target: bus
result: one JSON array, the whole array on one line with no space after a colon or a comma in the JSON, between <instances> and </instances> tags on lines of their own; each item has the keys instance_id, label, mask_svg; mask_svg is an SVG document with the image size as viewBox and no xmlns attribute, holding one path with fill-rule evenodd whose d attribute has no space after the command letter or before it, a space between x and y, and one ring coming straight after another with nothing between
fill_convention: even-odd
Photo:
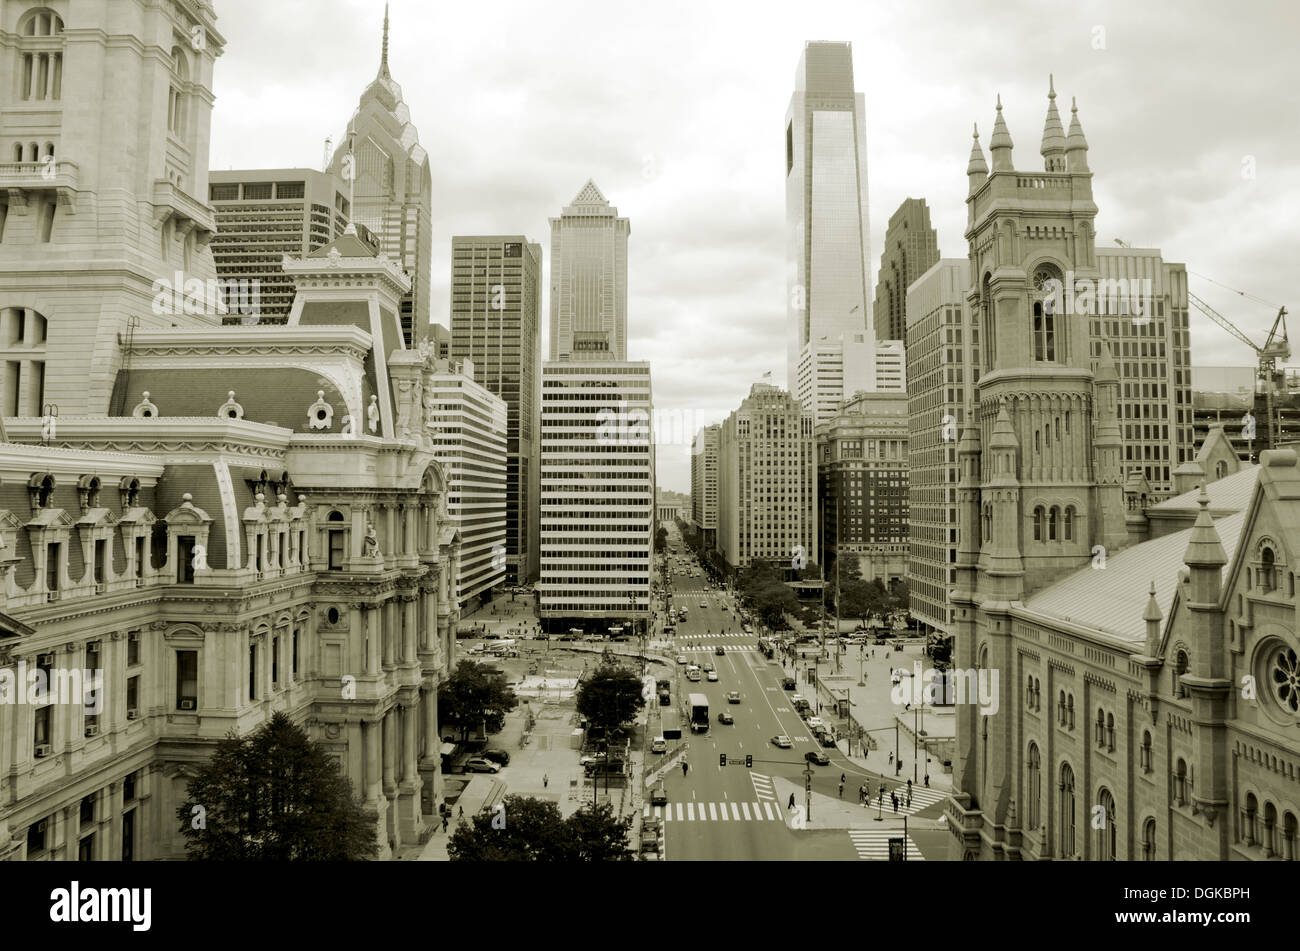
<instances>
[{"instance_id":1,"label":"bus","mask_svg":"<svg viewBox=\"0 0 1300 951\"><path fill-rule=\"evenodd\" d=\"M660 714L661 729L660 734L665 740L677 739L681 739L681 727L675 710L669 709L661 709Z\"/></svg>"}]
</instances>

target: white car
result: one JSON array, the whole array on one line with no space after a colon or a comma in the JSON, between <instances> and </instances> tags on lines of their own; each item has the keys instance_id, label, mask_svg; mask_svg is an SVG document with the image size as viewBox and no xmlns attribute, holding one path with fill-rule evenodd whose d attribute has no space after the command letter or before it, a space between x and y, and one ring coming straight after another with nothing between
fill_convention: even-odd
<instances>
[{"instance_id":1,"label":"white car","mask_svg":"<svg viewBox=\"0 0 1300 951\"><path fill-rule=\"evenodd\" d=\"M686 654L681 654L677 656L676 661L679 664L684 665L688 663L688 658Z\"/></svg>"},{"instance_id":2,"label":"white car","mask_svg":"<svg viewBox=\"0 0 1300 951\"><path fill-rule=\"evenodd\" d=\"M667 749L667 744L665 738L662 736L653 737L651 744L651 753L666 753Z\"/></svg>"},{"instance_id":3,"label":"white car","mask_svg":"<svg viewBox=\"0 0 1300 951\"><path fill-rule=\"evenodd\" d=\"M717 682L719 679L718 671L714 670L709 670L707 673L707 680L710 682Z\"/></svg>"},{"instance_id":4,"label":"white car","mask_svg":"<svg viewBox=\"0 0 1300 951\"><path fill-rule=\"evenodd\" d=\"M792 741L787 735L776 735L771 740L772 744L782 749L788 749L792 747Z\"/></svg>"},{"instance_id":5,"label":"white car","mask_svg":"<svg viewBox=\"0 0 1300 951\"><path fill-rule=\"evenodd\" d=\"M806 721L809 727L814 729L826 726L825 722L819 717L815 716L810 718Z\"/></svg>"}]
</instances>

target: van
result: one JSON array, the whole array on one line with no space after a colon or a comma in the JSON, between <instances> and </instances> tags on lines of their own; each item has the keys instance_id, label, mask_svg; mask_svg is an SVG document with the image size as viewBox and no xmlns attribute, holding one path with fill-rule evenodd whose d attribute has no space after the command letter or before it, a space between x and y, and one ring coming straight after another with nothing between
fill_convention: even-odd
<instances>
[{"instance_id":1,"label":"van","mask_svg":"<svg viewBox=\"0 0 1300 951\"><path fill-rule=\"evenodd\" d=\"M702 674L701 667L694 665L688 665L685 672L688 680L695 681L700 681Z\"/></svg>"}]
</instances>

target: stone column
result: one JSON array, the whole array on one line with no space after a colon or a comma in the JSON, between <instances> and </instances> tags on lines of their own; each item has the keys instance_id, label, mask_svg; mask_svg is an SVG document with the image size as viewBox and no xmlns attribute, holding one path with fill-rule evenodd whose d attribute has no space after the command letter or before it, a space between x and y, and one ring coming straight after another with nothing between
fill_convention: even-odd
<instances>
[{"instance_id":1,"label":"stone column","mask_svg":"<svg viewBox=\"0 0 1300 951\"><path fill-rule=\"evenodd\" d=\"M418 594L412 594L402 604L405 620L403 632L402 657L404 663L412 664L416 662L416 634L418 627Z\"/></svg>"},{"instance_id":2,"label":"stone column","mask_svg":"<svg viewBox=\"0 0 1300 951\"><path fill-rule=\"evenodd\" d=\"M418 767L416 739L417 729L416 717L418 708L418 702L406 702L401 704L400 711L402 774L398 803L398 823L400 840L405 843L418 842L423 825L421 793L423 786Z\"/></svg>"},{"instance_id":3,"label":"stone column","mask_svg":"<svg viewBox=\"0 0 1300 951\"><path fill-rule=\"evenodd\" d=\"M393 603L391 599L382 603L377 614L380 621L380 628L379 635L381 643L381 657L383 670L392 669L393 663L392 635Z\"/></svg>"},{"instance_id":4,"label":"stone column","mask_svg":"<svg viewBox=\"0 0 1300 951\"><path fill-rule=\"evenodd\" d=\"M439 751L441 743L437 728L437 715L436 690L427 685L421 692L421 706L424 719L424 744L423 759L436 765L441 761Z\"/></svg>"},{"instance_id":5,"label":"stone column","mask_svg":"<svg viewBox=\"0 0 1300 951\"><path fill-rule=\"evenodd\" d=\"M123 796L122 782L120 779L109 784L104 797L106 808L105 824L101 828L106 828L108 841L104 845L101 855L106 859L119 860L122 854L121 847Z\"/></svg>"},{"instance_id":6,"label":"stone column","mask_svg":"<svg viewBox=\"0 0 1300 951\"><path fill-rule=\"evenodd\" d=\"M396 780L395 776L396 752L395 719L391 710L382 717L380 724L380 742L382 746L382 777L383 791L385 795L390 797L396 792Z\"/></svg>"},{"instance_id":7,"label":"stone column","mask_svg":"<svg viewBox=\"0 0 1300 951\"><path fill-rule=\"evenodd\" d=\"M61 839L63 859L67 861L76 861L78 857L80 822L80 801L68 806L56 813L59 828L58 833Z\"/></svg>"}]
</instances>

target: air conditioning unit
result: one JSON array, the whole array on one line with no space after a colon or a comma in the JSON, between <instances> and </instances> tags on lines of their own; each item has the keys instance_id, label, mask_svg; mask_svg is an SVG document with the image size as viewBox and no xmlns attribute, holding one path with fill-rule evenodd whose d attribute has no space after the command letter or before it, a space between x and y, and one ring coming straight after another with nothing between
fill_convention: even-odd
<instances>
[{"instance_id":1,"label":"air conditioning unit","mask_svg":"<svg viewBox=\"0 0 1300 951\"><path fill-rule=\"evenodd\" d=\"M135 720L139 718L139 713L138 709L127 710L127 720Z\"/></svg>"},{"instance_id":2,"label":"air conditioning unit","mask_svg":"<svg viewBox=\"0 0 1300 951\"><path fill-rule=\"evenodd\" d=\"M185 699L180 701L180 710L191 710L195 709L195 701L191 699Z\"/></svg>"},{"instance_id":3,"label":"air conditioning unit","mask_svg":"<svg viewBox=\"0 0 1300 951\"><path fill-rule=\"evenodd\" d=\"M92 725L87 725L84 730L84 735L88 738L97 736L99 733L99 729L98 725Z\"/></svg>"},{"instance_id":4,"label":"air conditioning unit","mask_svg":"<svg viewBox=\"0 0 1300 951\"><path fill-rule=\"evenodd\" d=\"M37 656L37 667L54 667L54 653L44 653Z\"/></svg>"},{"instance_id":5,"label":"air conditioning unit","mask_svg":"<svg viewBox=\"0 0 1300 951\"><path fill-rule=\"evenodd\" d=\"M46 833L48 826L48 820L41 820L36 824L38 833Z\"/></svg>"},{"instance_id":6,"label":"air conditioning unit","mask_svg":"<svg viewBox=\"0 0 1300 951\"><path fill-rule=\"evenodd\" d=\"M36 746L35 747L34 754L36 758L43 758L49 756L52 751L52 746L49 744L41 744Z\"/></svg>"}]
</instances>

